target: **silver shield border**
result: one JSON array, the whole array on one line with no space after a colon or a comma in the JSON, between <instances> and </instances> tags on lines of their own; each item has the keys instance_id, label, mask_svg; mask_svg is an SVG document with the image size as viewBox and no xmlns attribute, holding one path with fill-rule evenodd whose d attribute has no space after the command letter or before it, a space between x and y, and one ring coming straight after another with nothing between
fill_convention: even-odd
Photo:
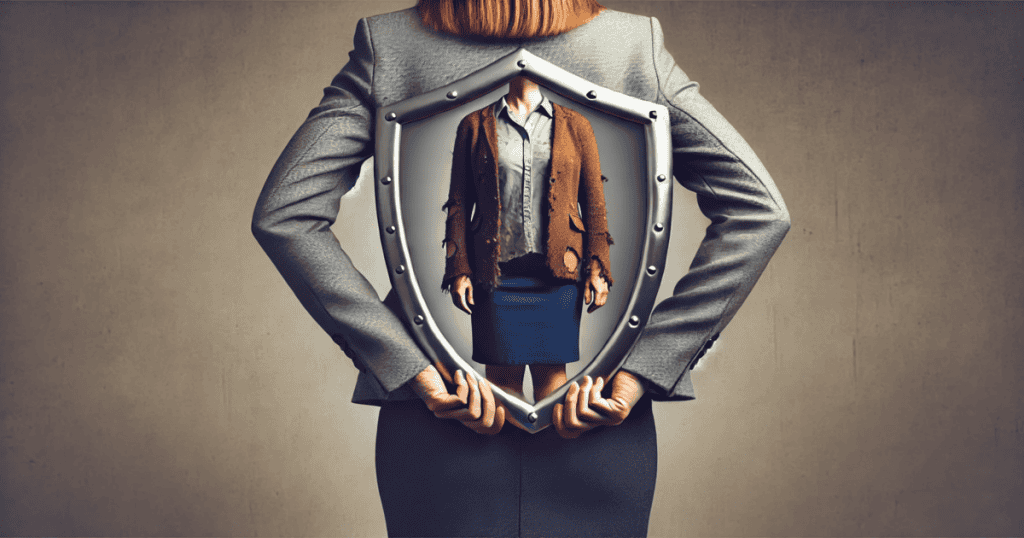
<instances>
[{"instance_id":1,"label":"silver shield border","mask_svg":"<svg viewBox=\"0 0 1024 538\"><path fill-rule=\"evenodd\" d=\"M643 125L647 146L647 231L640 259L644 260L623 317L617 323L608 341L592 362L570 381L534 406L494 386L495 396L506 406L507 418L533 434L550 425L553 405L564 400L569 384L587 375L594 377L613 374L619 367L650 317L660 284L669 241L672 193L671 146L668 113L665 107L600 87L526 51L520 49L451 84L379 109L376 117L375 189L379 229L390 280L400 299L410 329L421 347L431 359L480 378L476 370L458 355L436 325L427 307L411 264L401 217L399 151L403 124L416 121L450 109L488 93L518 75L526 75L550 90L593 109Z\"/></svg>"}]
</instances>

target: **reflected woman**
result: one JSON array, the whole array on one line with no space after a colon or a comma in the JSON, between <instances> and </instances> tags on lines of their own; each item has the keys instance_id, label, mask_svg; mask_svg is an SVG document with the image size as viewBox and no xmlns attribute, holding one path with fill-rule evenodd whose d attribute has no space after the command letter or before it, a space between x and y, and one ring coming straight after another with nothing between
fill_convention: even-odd
<instances>
[{"instance_id":1,"label":"reflected woman","mask_svg":"<svg viewBox=\"0 0 1024 538\"><path fill-rule=\"evenodd\" d=\"M447 262L442 287L451 292L454 305L472 315L473 360L486 365L487 379L509 392L521 395L525 367L529 365L537 402L566 382L565 364L578 360L581 303L590 303L590 313L606 303L610 283L609 244L604 195L596 140L589 122L579 113L548 101L536 83L522 75L510 80L508 94L491 105L467 115L460 124L454 146L445 241Z\"/></svg>"}]
</instances>

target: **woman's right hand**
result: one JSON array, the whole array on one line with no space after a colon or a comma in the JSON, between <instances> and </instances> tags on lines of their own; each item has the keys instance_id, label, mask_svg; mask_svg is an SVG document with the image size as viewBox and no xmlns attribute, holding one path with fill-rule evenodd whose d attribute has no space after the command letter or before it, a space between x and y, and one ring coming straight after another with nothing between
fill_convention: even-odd
<instances>
[{"instance_id":1,"label":"woman's right hand","mask_svg":"<svg viewBox=\"0 0 1024 538\"><path fill-rule=\"evenodd\" d=\"M479 382L475 376L468 376L461 370L457 370L453 381L445 370L446 377L457 386L455 394L449 393L440 372L434 365L430 365L410 380L410 386L438 418L458 420L475 432L490 435L497 434L503 427L505 420L505 409L496 402L488 381Z\"/></svg>"},{"instance_id":2,"label":"woman's right hand","mask_svg":"<svg viewBox=\"0 0 1024 538\"><path fill-rule=\"evenodd\" d=\"M470 278L466 275L459 275L450 286L450 292L454 305L468 314L472 314L470 307L475 305L473 297L473 287Z\"/></svg>"}]
</instances>

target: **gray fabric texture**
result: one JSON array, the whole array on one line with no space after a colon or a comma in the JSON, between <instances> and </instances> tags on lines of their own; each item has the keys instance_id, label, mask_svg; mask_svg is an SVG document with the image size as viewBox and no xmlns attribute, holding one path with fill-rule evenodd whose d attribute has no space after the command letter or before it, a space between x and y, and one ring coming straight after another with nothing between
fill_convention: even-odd
<instances>
[{"instance_id":1,"label":"gray fabric texture","mask_svg":"<svg viewBox=\"0 0 1024 538\"><path fill-rule=\"evenodd\" d=\"M607 10L585 25L555 37L490 42L437 33L422 26L415 8L360 20L349 61L325 90L323 99L294 136L272 170L257 203L252 222L253 233L310 314L330 334L361 371L352 401L379 405L381 401L416 398L404 384L429 364L398 315L400 309L393 293L382 303L366 279L357 271L334 237L331 226L359 226L338 216L340 198L354 186L361 163L372 155L375 109L453 82L522 47L542 58L600 86L666 106L670 114L675 180L696 195L700 209L711 222L686 275L675 286L673 295L659 304L622 368L641 377L655 401L693 399L690 367L733 317L790 227L788 211L771 177L738 132L700 95L697 82L689 80L663 45L663 31L657 19Z\"/></svg>"},{"instance_id":2,"label":"gray fabric texture","mask_svg":"<svg viewBox=\"0 0 1024 538\"><path fill-rule=\"evenodd\" d=\"M498 149L498 174L501 193L501 218L499 261L503 262L531 253L545 253L543 232L546 228L546 184L544 180L548 175L550 165L553 110L550 101L545 97L521 124L510 114L504 97L494 104Z\"/></svg>"}]
</instances>

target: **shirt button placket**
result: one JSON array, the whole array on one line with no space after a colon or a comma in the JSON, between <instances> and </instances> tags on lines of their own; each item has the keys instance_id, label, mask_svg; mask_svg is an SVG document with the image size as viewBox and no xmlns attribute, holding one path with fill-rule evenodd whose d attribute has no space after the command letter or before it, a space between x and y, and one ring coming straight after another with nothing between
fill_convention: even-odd
<instances>
[{"instance_id":1,"label":"shirt button placket","mask_svg":"<svg viewBox=\"0 0 1024 538\"><path fill-rule=\"evenodd\" d=\"M524 133L523 144L523 157L524 161L523 172L523 194L522 201L524 234L527 244L532 243L532 216L530 211L531 203L531 192L532 186L531 173L532 150L529 138L528 133Z\"/></svg>"}]
</instances>

